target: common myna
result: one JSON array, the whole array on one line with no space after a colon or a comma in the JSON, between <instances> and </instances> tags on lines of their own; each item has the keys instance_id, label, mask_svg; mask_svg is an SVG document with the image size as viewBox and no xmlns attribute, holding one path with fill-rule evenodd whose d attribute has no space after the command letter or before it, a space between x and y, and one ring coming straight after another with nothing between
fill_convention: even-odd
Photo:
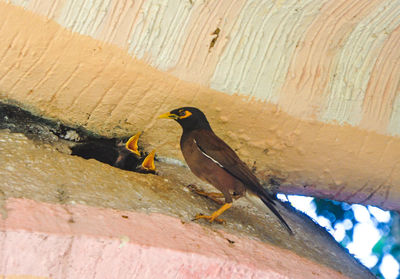
<instances>
[{"instance_id":1,"label":"common myna","mask_svg":"<svg viewBox=\"0 0 400 279\"><path fill-rule=\"evenodd\" d=\"M181 125L183 132L180 141L181 151L189 167L193 173L201 179L209 183L218 189L223 195L225 199L225 203L216 211L209 216L198 214L195 219L205 218L212 222L225 211L231 207L233 202L232 197L241 197L248 190L259 197L263 202L277 217L291 235L293 232L275 207L276 203L275 197L263 188L256 177L249 168L227 144L217 136L213 132L207 119L203 112L196 108L192 107L182 107L161 115L158 118L174 119Z\"/></svg>"},{"instance_id":2,"label":"common myna","mask_svg":"<svg viewBox=\"0 0 400 279\"><path fill-rule=\"evenodd\" d=\"M144 158L141 157L141 153L138 149L138 141L141 133L140 132L128 139L128 141L124 144L118 141L118 139L99 139L89 140L88 142L76 145L71 147L72 155L76 155L88 159L94 159L121 169L144 173L155 173L155 167L154 163L155 149Z\"/></svg>"}]
</instances>

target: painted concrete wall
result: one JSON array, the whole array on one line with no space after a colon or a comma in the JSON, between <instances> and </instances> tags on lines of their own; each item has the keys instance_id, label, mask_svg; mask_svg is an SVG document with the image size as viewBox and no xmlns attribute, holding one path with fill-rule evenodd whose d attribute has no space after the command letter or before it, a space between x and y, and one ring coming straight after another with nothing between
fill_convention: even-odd
<instances>
[{"instance_id":1,"label":"painted concrete wall","mask_svg":"<svg viewBox=\"0 0 400 279\"><path fill-rule=\"evenodd\" d=\"M366 202L388 208L398 208L400 197L400 115L399 78L400 0L343 1L294 1L174 1L170 0L128 1L66 1L21 1L0 1L0 100L15 103L45 117L52 118L108 136L130 135L143 130L144 149L156 147L160 156L182 158L178 146L179 129L176 124L156 121L155 115L183 105L197 106L205 111L216 132L238 151L239 155L250 165L256 163L257 175L264 180L273 175L283 179L281 190L299 192L299 185L306 193L357 202ZM154 215L143 218L140 213L121 212L131 219L144 221L138 226L123 219L114 223L120 212L82 206L51 205L23 200L6 200L4 205L10 215L1 221L2 263L0 272L12 278L31 278L35 276L65 278L69 274L82 276L110 272L95 262L103 262L106 254L110 265L122 268L139 254L143 256L143 263L152 263L147 259L157 256L176 259L169 264L181 271L193 270L193 252L202 252L188 236L178 243L173 236L179 230L186 236L202 232L198 238L224 244L224 262L216 266L223 277L237 267L239 251L246 262L236 271L244 276L282 278L294 276L340 278L344 275L274 247L247 240L242 245L253 245L258 257L250 256L245 248L233 251L224 238L219 238L221 231L207 231L194 224L185 225L177 218ZM213 250L205 249L205 255L195 255L198 274L213 273L209 268ZM147 238L137 239L138 233L145 236L158 235L166 228L172 228L168 239L152 239L153 248L148 248ZM50 174L58 172L37 171L41 180L33 188L42 189ZM110 196L115 199L115 177L111 177L110 192L103 196L106 208ZM8 177L17 184L25 180L33 182L18 171ZM94 257L78 261L82 248ZM165 247L166 243L174 247L179 243L187 253ZM90 203L98 194L98 188L91 189L95 194L86 196ZM36 264L39 257L48 268L42 269ZM24 163L30 166L41 153ZM140 266L144 273L155 266ZM161 203L173 188L168 186ZM94 173L100 173L101 166L93 166ZM83 190L85 183L71 185ZM300 265L306 273L296 273ZM29 249L23 258L19 251ZM204 266L198 266L198 259L204 260ZM72 175L79 178L81 169ZM70 223L71 214L75 216L74 223ZM120 234L115 234L115 228L121 229ZM15 171L5 167L4 172ZM186 262L183 268L178 262Z\"/></svg>"},{"instance_id":2,"label":"painted concrete wall","mask_svg":"<svg viewBox=\"0 0 400 279\"><path fill-rule=\"evenodd\" d=\"M282 192L299 192L299 185L306 193L356 202L376 204L385 208L395 208L400 198L400 153L399 46L400 0L344 1L153 1L5 1L0 4L0 11L3 22L0 29L0 98L16 102L38 114L58 119L72 125L79 125L104 135L128 135L140 130L145 131L143 138L147 145L158 149L160 156L182 158L177 147L179 129L174 123L156 122L155 115L183 105L193 105L205 110L215 131L239 152L240 156L249 164L256 162L258 176L265 180L272 174L284 180Z\"/></svg>"},{"instance_id":3,"label":"painted concrete wall","mask_svg":"<svg viewBox=\"0 0 400 279\"><path fill-rule=\"evenodd\" d=\"M400 0L346 1L293 0L285 1L182 1L168 0L138 1L43 1L25 0L21 1L6 1L53 20L69 30L118 46L128 51L132 56L145 61L155 68L168 72L180 79L201 84L229 94L235 93L279 105L281 109L296 117L346 123L386 134L400 135L400 105L399 88L400 70L398 46L400 42Z\"/></svg>"},{"instance_id":4,"label":"painted concrete wall","mask_svg":"<svg viewBox=\"0 0 400 279\"><path fill-rule=\"evenodd\" d=\"M206 186L187 169L181 166L157 162L158 175L137 173L122 170L100 162L69 155L66 142L53 138L53 144L31 139L22 134L0 130L0 246L0 278L36 278L32 276L57 279L96 278L118 279L145 278L334 278L373 279L373 275L341 247L329 233L314 224L312 220L289 208L278 205L277 208L296 234L290 235L263 203L256 198L244 197L235 201L233 207L223 214L226 224L210 223L204 220L192 221L198 213L208 214L217 209L219 205L189 190L188 184L193 183L202 188Z\"/></svg>"},{"instance_id":5,"label":"painted concrete wall","mask_svg":"<svg viewBox=\"0 0 400 279\"><path fill-rule=\"evenodd\" d=\"M248 239L238 237L220 231L204 233L200 225L194 224L183 224L179 219L156 214L151 215L82 206L67 206L38 203L27 200L12 199L7 202L6 206L10 211L8 218L0 220L2 251L0 261L0 274L13 278L18 275L25 279L42 278L64 279L87 278L149 278L188 278L255 278L282 279L331 278L344 279L350 277L303 258L289 251ZM303 272L298 272L300 264ZM230 245L227 239L235 243ZM129 219L121 218L122 214Z\"/></svg>"}]
</instances>

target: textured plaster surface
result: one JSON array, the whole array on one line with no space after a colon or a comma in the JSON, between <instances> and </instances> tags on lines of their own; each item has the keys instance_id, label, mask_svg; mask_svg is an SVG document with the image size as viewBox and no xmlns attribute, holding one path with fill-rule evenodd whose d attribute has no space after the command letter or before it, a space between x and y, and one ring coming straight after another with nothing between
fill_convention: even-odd
<instances>
[{"instance_id":1,"label":"textured plaster surface","mask_svg":"<svg viewBox=\"0 0 400 279\"><path fill-rule=\"evenodd\" d=\"M71 31L122 47L132 56L145 61L159 70L169 72L180 79L201 84L229 94L236 93L276 104L287 113L299 118L345 123L386 134L400 135L398 107L400 70L400 53L397 46L400 39L400 0L349 1L345 0L294 0L280 1L266 0L178 1L170 0L132 1L126 0L66 1L34 0L16 1L2 0L53 20Z\"/></svg>"},{"instance_id":2,"label":"textured plaster surface","mask_svg":"<svg viewBox=\"0 0 400 279\"><path fill-rule=\"evenodd\" d=\"M144 130L143 141L146 148L156 148L160 156L182 159L178 146L180 129L176 123L156 120L157 115L183 105L192 105L204 110L217 134L230 144L249 165L255 165L259 177L266 180L272 175L283 180L280 191L290 193L294 192L352 202L373 204L388 209L399 209L400 191L400 138L385 132L387 126L398 130L398 86L399 74L397 14L400 6L397 1L318 1L317 5L312 1L245 2L205 1L184 2L146 1L132 4L122 1L106 2L57 1L52 5L46 1L16 1L15 5L23 5L25 9L0 2L0 15L3 20L0 31L0 99L16 103L39 115L59 120L73 126L82 126L96 133L108 136L128 136ZM203 65L205 57L198 60L197 54L209 57L208 67L219 69L228 69L223 65L238 61L241 66L228 68L233 70L226 83L239 82L229 90L219 87L213 88L240 94L231 96L209 88L207 82L183 78L179 73L190 73L201 78L214 76L218 71L196 69L193 65ZM268 37L275 33L253 30L251 26L269 27L271 19L278 26L296 26L284 37ZM270 79L269 86L276 86L272 94L264 83L257 92L237 89L248 81L242 75L254 77L261 81ZM224 34L225 27L220 26L220 32L207 21L202 29L195 29L196 19L203 20L208 16L218 23L224 10L224 16L220 22L229 25L231 35ZM210 52L205 52L201 34L211 34L210 39L218 38ZM254 75L247 73L254 68L240 63L248 60L247 54L255 55L252 61L269 71L254 70ZM305 34L293 41L285 41L290 49L285 56L278 51L282 39L300 35ZM331 123L321 122L319 115L333 115L341 110L343 118ZM164 30L181 23L175 46L167 42L177 34ZM170 6L178 5L177 13L188 11L189 23L182 24L185 17L176 17ZM359 39L356 45L365 47L358 51L352 50L350 38ZM163 55L163 51L177 51L180 46L184 55ZM368 113L360 115L358 105L362 103ZM181 33L185 30L192 30L190 40ZM374 22L378 32L374 34L368 22ZM288 11L302 16L296 17L284 17ZM344 119L353 124L361 120L359 127L349 126ZM163 62L178 61L176 68ZM328 104L331 108L323 109L319 104ZM257 38L268 38L261 45ZM282 71L276 71L272 65L278 65ZM211 59L214 50L220 52ZM325 88L336 88L331 93ZM148 64L164 70L159 71ZM239 29L250 28L248 32ZM260 92L266 92L263 98Z\"/></svg>"},{"instance_id":3,"label":"textured plaster surface","mask_svg":"<svg viewBox=\"0 0 400 279\"><path fill-rule=\"evenodd\" d=\"M288 251L254 240L236 236L219 230L211 231L193 223L182 223L180 219L158 214L148 214L97 208L79 205L55 205L36 202L24 199L9 199L4 207L9 211L7 219L0 220L3 259L0 270L0 274L28 274L53 278L235 278L350 278L324 266L300 257ZM299 273L299 265L303 266Z\"/></svg>"},{"instance_id":4,"label":"textured plaster surface","mask_svg":"<svg viewBox=\"0 0 400 279\"><path fill-rule=\"evenodd\" d=\"M379 205L385 208L398 209L400 177L399 103L399 1L244 1L173 1L163 0L141 1L26 1L0 1L0 99L20 105L39 115L109 136L126 136L144 130L143 148L156 147L162 157L182 158L177 147L179 130L175 123L155 122L155 115L183 105L198 106L206 112L216 132L232 146L249 165L253 165L259 177L265 179L272 175L282 180L281 191L298 193L301 185L305 193ZM195 180L185 169L160 163L160 176L141 175L121 171L99 163L68 156L64 144L43 145L27 139L22 135L2 132L0 140L2 215L2 245L11 256L34 243L26 258L28 264L19 266L22 257L0 257L9 269L3 272L10 278L41 278L85 272L82 263L86 261L100 274L109 271L97 263L104 262L103 253L109 256L110 267L129 265L139 253L148 264L149 257L166 256L176 265L183 253L190 269L193 269L193 253L205 263L214 262L209 248L203 256L198 246L191 251L193 243L209 243L210 236L232 249L222 256L228 269L217 269L222 274L228 270L242 275L251 270L255 278L269 269L271 278L286 278L288 273L273 273L287 269L273 252L285 249L290 257L288 268L299 268L291 261L299 256L324 265L314 267L315 263L303 263L307 277L343 278L325 266L334 268L352 278L365 278L371 275L338 247L329 236L312 225L310 220L282 207L282 213L297 233L290 239L266 209L251 198L239 200L226 215L227 225L192 224L191 219L197 213L215 210L216 206L191 193L185 186ZM125 222L141 219L153 221L142 233L146 236L163 231L157 224L168 224L189 234L200 231L201 235L182 247L173 238L156 240L180 249L146 249L133 237L131 221L122 237L104 229L124 226ZM237 268L238 259L229 252L236 251L235 242L262 250L250 264L248 254L241 254L245 263ZM45 272L29 260L38 258L51 265ZM82 249L90 251L92 258L78 263ZM118 254L123 247L129 247L127 254ZM200 274L214 274L215 269L208 269ZM33 232L34 224L43 224ZM29 198L37 202L12 198ZM270 261L265 254L274 254Z\"/></svg>"},{"instance_id":5,"label":"textured plaster surface","mask_svg":"<svg viewBox=\"0 0 400 279\"><path fill-rule=\"evenodd\" d=\"M225 278L249 278L299 278L356 278L373 278L371 274L340 247L331 236L303 215L280 205L279 210L295 232L295 236L290 236L263 204L251 196L234 202L233 208L223 214L227 224L211 224L191 221L194 215L200 212L207 214L217 209L218 205L191 192L186 186L191 182L207 190L206 186L200 182L184 167L156 162L160 175L141 174L120 170L93 160L87 160L67 154L68 149L62 139L49 143L27 139L23 134L11 133L3 130L0 134L0 164L1 222L1 234L2 252L0 256L0 274L23 274L56 278L87 278L95 274L119 274L117 278L128 278L134 272L146 275L151 271L174 278L178 274L185 278L204 278L203 274Z\"/></svg>"}]
</instances>

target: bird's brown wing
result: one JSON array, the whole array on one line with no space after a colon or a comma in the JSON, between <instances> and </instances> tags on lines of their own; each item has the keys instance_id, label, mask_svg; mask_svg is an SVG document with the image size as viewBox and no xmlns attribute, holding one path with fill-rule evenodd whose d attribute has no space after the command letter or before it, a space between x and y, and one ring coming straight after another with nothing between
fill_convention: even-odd
<instances>
[{"instance_id":1,"label":"bird's brown wing","mask_svg":"<svg viewBox=\"0 0 400 279\"><path fill-rule=\"evenodd\" d=\"M211 131L205 130L194 131L194 137L199 148L202 152L211 158L237 179L243 183L245 187L255 194L266 197L271 203L274 203L272 196L261 186L258 180L248 167L238 156L233 149Z\"/></svg>"},{"instance_id":2,"label":"bird's brown wing","mask_svg":"<svg viewBox=\"0 0 400 279\"><path fill-rule=\"evenodd\" d=\"M277 216L279 220L288 231L291 234L293 234L292 230L275 207L275 201L272 195L260 185L259 181L249 168L238 156L233 149L229 147L226 143L217 136L211 130L198 130L192 132L197 145L201 152L211 159L244 184L245 187L258 196L269 209Z\"/></svg>"}]
</instances>

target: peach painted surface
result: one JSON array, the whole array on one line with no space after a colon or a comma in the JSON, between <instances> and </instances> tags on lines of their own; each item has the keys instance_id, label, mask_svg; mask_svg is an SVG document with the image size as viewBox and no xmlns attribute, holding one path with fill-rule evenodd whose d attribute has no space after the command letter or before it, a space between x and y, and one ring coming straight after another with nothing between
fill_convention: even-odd
<instances>
[{"instance_id":1,"label":"peach painted surface","mask_svg":"<svg viewBox=\"0 0 400 279\"><path fill-rule=\"evenodd\" d=\"M288 251L249 239L241 238L218 230L212 231L192 223L184 224L178 219L159 214L148 215L141 213L116 211L79 205L71 206L48 204L22 199L8 199L5 205L8 211L8 217L0 221L2 247L0 273L7 276L18 275L49 278L222 278L348 278L328 268L302 258Z\"/></svg>"},{"instance_id":2,"label":"peach painted surface","mask_svg":"<svg viewBox=\"0 0 400 279\"><path fill-rule=\"evenodd\" d=\"M182 158L178 145L180 129L175 123L156 120L156 115L183 105L192 105L204 110L217 134L230 144L249 165L256 163L258 175L263 180L273 175L283 179L285 183L280 189L288 193L310 188L313 195L354 202L374 204L389 209L398 208L400 197L400 113L398 51L400 1L315 1L200 1L28 1L0 1L0 16L3 22L0 29L0 99L15 102L39 115L59 120L73 126L80 126L106 136L131 135L143 130L144 148L157 148L159 156ZM213 34L218 27L221 32Z\"/></svg>"},{"instance_id":3,"label":"peach painted surface","mask_svg":"<svg viewBox=\"0 0 400 279\"><path fill-rule=\"evenodd\" d=\"M399 40L400 12L400 0L348 1L344 0L234 1L170 1L166 0L136 1L48 1L36 0L18 1L2 0L53 20L69 30L118 46L126 50L134 57L145 61L156 68L171 73L180 79L201 84L229 94L235 93L274 103L291 115L305 119L315 119L349 124L378 132L400 135L398 124L400 116L398 83L400 53L395 42ZM378 98L378 107L367 103ZM369 88L374 88L373 98Z\"/></svg>"}]
</instances>

